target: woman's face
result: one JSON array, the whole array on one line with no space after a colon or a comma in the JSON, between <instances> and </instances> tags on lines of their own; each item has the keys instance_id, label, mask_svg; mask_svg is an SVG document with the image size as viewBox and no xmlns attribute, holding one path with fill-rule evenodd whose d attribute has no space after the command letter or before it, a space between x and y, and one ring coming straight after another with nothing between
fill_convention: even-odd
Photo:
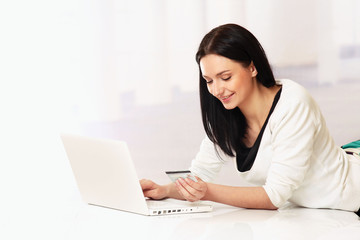
<instances>
[{"instance_id":1,"label":"woman's face","mask_svg":"<svg viewBox=\"0 0 360 240\"><path fill-rule=\"evenodd\" d=\"M208 91L222 102L224 107L227 109L232 109L243 106L249 101L251 95L255 89L257 82L256 78L257 72L252 62L248 67L244 67L241 63L219 55L214 54L210 54L203 57L200 61L200 66L203 77L207 83Z\"/></svg>"}]
</instances>

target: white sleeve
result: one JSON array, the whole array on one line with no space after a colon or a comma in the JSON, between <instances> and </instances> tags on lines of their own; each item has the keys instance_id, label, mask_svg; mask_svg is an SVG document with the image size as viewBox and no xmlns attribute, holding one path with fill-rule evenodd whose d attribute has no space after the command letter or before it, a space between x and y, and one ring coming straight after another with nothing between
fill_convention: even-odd
<instances>
[{"instance_id":1,"label":"white sleeve","mask_svg":"<svg viewBox=\"0 0 360 240\"><path fill-rule=\"evenodd\" d=\"M192 173L202 179L203 181L210 182L214 181L214 180L220 171L224 163L229 157L225 155L221 149L217 148L219 155L216 152L215 146L213 142L207 137L201 143L200 149L195 158L192 162L190 169Z\"/></svg>"},{"instance_id":2,"label":"white sleeve","mask_svg":"<svg viewBox=\"0 0 360 240\"><path fill-rule=\"evenodd\" d=\"M272 135L271 139L273 152L271 165L268 174L264 188L274 206L279 207L287 201L292 195L294 190L301 185L310 166L310 160L313 150L313 144L318 124L312 106L313 102L304 100L304 102L293 103L287 103L287 107L278 119L275 120L271 127Z\"/></svg>"}]
</instances>

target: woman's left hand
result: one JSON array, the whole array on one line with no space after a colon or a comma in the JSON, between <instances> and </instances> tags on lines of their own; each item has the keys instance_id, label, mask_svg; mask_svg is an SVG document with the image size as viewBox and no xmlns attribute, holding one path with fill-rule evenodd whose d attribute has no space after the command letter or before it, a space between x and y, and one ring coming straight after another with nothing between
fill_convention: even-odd
<instances>
[{"instance_id":1,"label":"woman's left hand","mask_svg":"<svg viewBox=\"0 0 360 240\"><path fill-rule=\"evenodd\" d=\"M176 187L178 192L188 201L193 202L203 199L208 189L207 184L207 183L203 181L199 178L196 175L197 182L194 181L189 178L184 179L180 178L175 182Z\"/></svg>"}]
</instances>

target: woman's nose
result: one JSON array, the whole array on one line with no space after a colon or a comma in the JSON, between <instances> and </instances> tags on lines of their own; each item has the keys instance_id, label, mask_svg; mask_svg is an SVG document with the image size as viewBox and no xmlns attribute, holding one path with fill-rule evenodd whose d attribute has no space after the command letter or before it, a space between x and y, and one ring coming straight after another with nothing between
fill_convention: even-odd
<instances>
[{"instance_id":1,"label":"woman's nose","mask_svg":"<svg viewBox=\"0 0 360 240\"><path fill-rule=\"evenodd\" d=\"M216 98L217 97L221 95L223 91L223 87L221 83L218 81L214 81L212 87L212 96L213 94Z\"/></svg>"}]
</instances>

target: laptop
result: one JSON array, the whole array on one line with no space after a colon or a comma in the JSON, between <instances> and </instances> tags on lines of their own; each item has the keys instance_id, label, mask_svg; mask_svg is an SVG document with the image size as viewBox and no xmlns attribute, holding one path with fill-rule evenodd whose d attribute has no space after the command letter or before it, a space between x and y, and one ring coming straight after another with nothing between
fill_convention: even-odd
<instances>
[{"instance_id":1,"label":"laptop","mask_svg":"<svg viewBox=\"0 0 360 240\"><path fill-rule=\"evenodd\" d=\"M144 197L126 142L114 140L93 138L75 135L63 134L61 138L81 195L83 200L89 204L130 212L145 215L165 215L187 213L208 212L213 210L212 204L207 202L191 202L172 199L158 200L151 200Z\"/></svg>"}]
</instances>

